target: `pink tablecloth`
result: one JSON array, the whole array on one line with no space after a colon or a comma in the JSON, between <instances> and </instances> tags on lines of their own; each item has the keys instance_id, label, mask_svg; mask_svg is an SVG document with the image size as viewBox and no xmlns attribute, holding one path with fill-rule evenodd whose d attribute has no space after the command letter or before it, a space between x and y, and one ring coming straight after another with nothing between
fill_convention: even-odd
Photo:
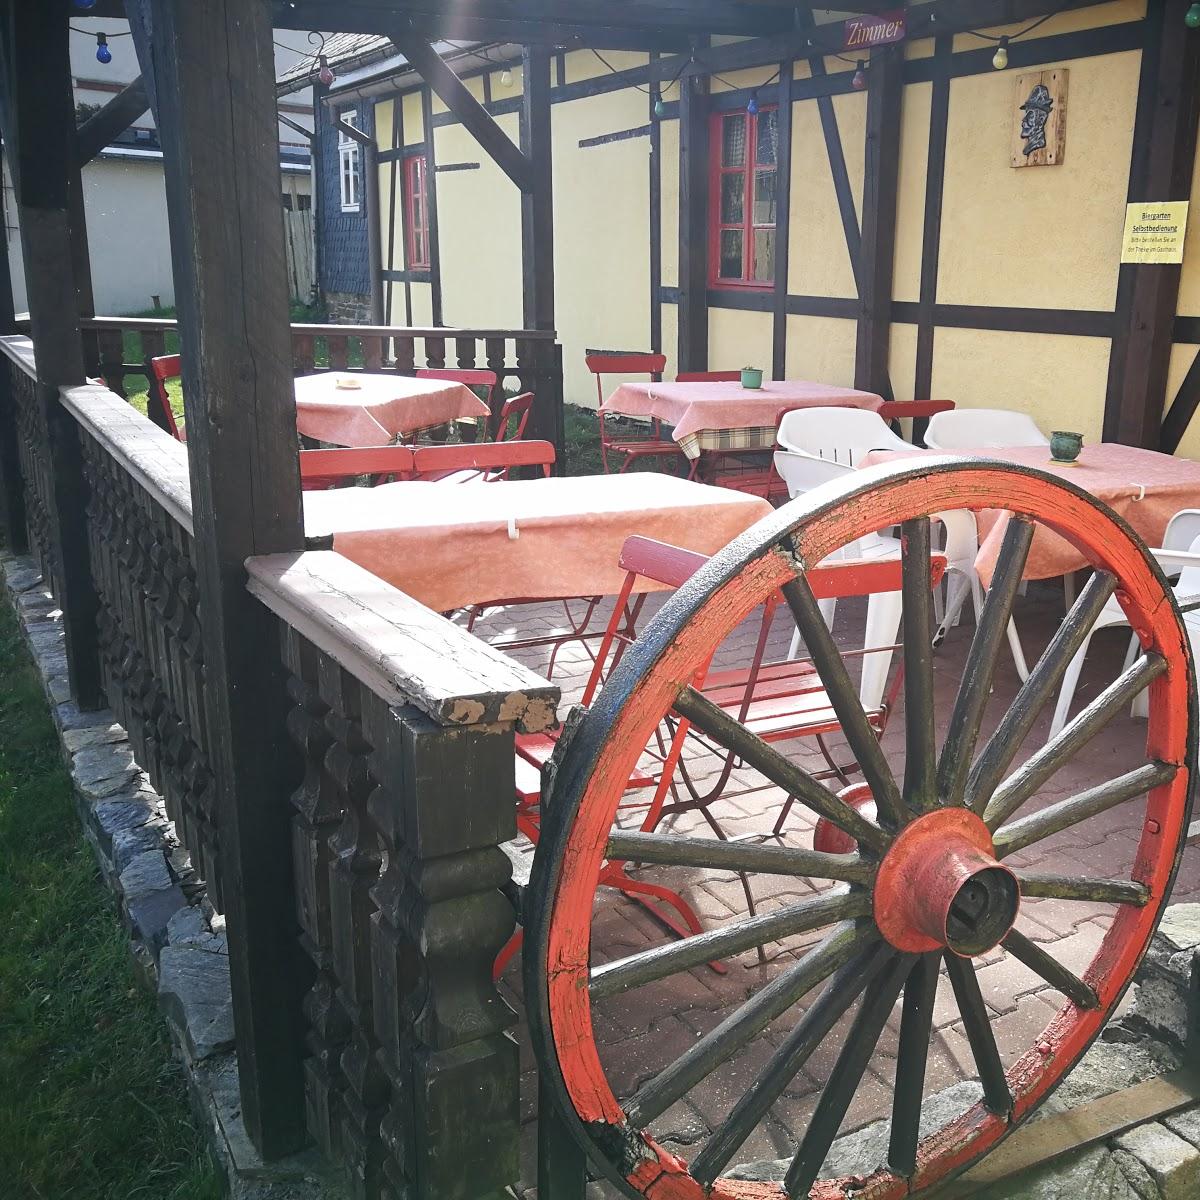
<instances>
[{"instance_id":1,"label":"pink tablecloth","mask_svg":"<svg viewBox=\"0 0 1200 1200\"><path fill-rule=\"evenodd\" d=\"M401 433L409 433L459 418L487 416L489 407L464 385L455 382L382 374L356 373L346 375L331 372L299 377L295 381L298 432L316 440L348 448L385 445ZM357 389L337 388L337 379L352 378L362 385Z\"/></svg>"},{"instance_id":2,"label":"pink tablecloth","mask_svg":"<svg viewBox=\"0 0 1200 1200\"><path fill-rule=\"evenodd\" d=\"M1150 547L1160 546L1169 519L1180 509L1200 506L1200 462L1113 443L1086 445L1075 467L1052 465L1048 447L1029 447L954 451L955 455L994 458L1042 469L1082 488L1118 512ZM1055 577L1085 567L1086 561L1069 543L1045 527L1038 526L1026 564L1025 577L1031 579ZM1009 515L996 510L983 510L978 515L981 545L976 565L985 584L990 582ZM905 457L945 453L919 449L908 451L873 451L859 465L864 467Z\"/></svg>"},{"instance_id":3,"label":"pink tablecloth","mask_svg":"<svg viewBox=\"0 0 1200 1200\"><path fill-rule=\"evenodd\" d=\"M635 533L711 555L773 509L761 498L660 474L634 473L623 475L558 478L465 485L429 482L409 482L304 494L307 536L332 535L334 549L437 611L509 599L555 599L618 592L625 576L617 561L624 540Z\"/></svg>"},{"instance_id":4,"label":"pink tablecloth","mask_svg":"<svg viewBox=\"0 0 1200 1200\"><path fill-rule=\"evenodd\" d=\"M784 412L797 408L828 406L861 408L877 411L883 403L881 396L852 389L799 380L765 382L761 389L745 390L736 382L656 383L628 383L619 387L602 406L602 412L661 419L673 427L676 442L703 431L775 426Z\"/></svg>"}]
</instances>

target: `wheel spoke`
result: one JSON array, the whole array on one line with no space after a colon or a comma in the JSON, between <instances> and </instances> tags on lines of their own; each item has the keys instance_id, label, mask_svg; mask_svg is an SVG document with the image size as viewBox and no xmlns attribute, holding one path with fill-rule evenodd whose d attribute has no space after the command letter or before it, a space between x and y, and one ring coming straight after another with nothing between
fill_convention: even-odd
<instances>
[{"instance_id":1,"label":"wheel spoke","mask_svg":"<svg viewBox=\"0 0 1200 1200\"><path fill-rule=\"evenodd\" d=\"M805 644L849 744L871 789L880 817L884 823L897 828L905 823L906 816L898 787L876 735L870 724L841 654L826 625L807 579L798 576L782 586L782 592L801 631Z\"/></svg>"},{"instance_id":2,"label":"wheel spoke","mask_svg":"<svg viewBox=\"0 0 1200 1200\"><path fill-rule=\"evenodd\" d=\"M799 848L635 832L624 833L612 832L607 843L607 858L617 861L651 863L670 866L753 872L866 884L872 879L875 868L855 854L834 854Z\"/></svg>"},{"instance_id":3,"label":"wheel spoke","mask_svg":"<svg viewBox=\"0 0 1200 1200\"><path fill-rule=\"evenodd\" d=\"M1098 572L1093 575L1032 671L971 770L966 787L965 802L967 807L978 813L982 812L1045 705L1055 693L1070 662L1088 635L1116 586L1116 578L1109 572Z\"/></svg>"},{"instance_id":4,"label":"wheel spoke","mask_svg":"<svg viewBox=\"0 0 1200 1200\"><path fill-rule=\"evenodd\" d=\"M1053 957L1024 935L1014 929L1000 943L1016 958L1031 970L1081 1008L1092 1009L1099 1007L1099 999L1094 989L1062 965Z\"/></svg>"},{"instance_id":5,"label":"wheel spoke","mask_svg":"<svg viewBox=\"0 0 1200 1200\"><path fill-rule=\"evenodd\" d=\"M940 954L924 954L914 966L905 985L895 1080L888 1163L897 1175L912 1177L915 1167L934 1006L940 974Z\"/></svg>"},{"instance_id":6,"label":"wheel spoke","mask_svg":"<svg viewBox=\"0 0 1200 1200\"><path fill-rule=\"evenodd\" d=\"M1050 741L1027 760L1001 784L986 807L983 818L989 829L994 831L1029 799L1058 770L1064 765L1126 706L1132 702L1150 683L1168 668L1165 659L1156 654L1149 654L1139 659L1084 709Z\"/></svg>"},{"instance_id":7,"label":"wheel spoke","mask_svg":"<svg viewBox=\"0 0 1200 1200\"><path fill-rule=\"evenodd\" d=\"M732 752L807 807L826 818L865 847L881 852L889 840L883 830L837 797L805 771L747 729L738 721L693 688L686 686L677 698L674 709L695 727Z\"/></svg>"},{"instance_id":8,"label":"wheel spoke","mask_svg":"<svg viewBox=\"0 0 1200 1200\"><path fill-rule=\"evenodd\" d=\"M872 925L848 923L835 929L814 949L751 997L662 1072L643 1085L623 1107L630 1125L641 1128L652 1121L755 1037L774 1020L850 960L879 941L879 935Z\"/></svg>"},{"instance_id":9,"label":"wheel spoke","mask_svg":"<svg viewBox=\"0 0 1200 1200\"><path fill-rule=\"evenodd\" d=\"M947 951L944 958L983 1089L985 1106L995 1114L1007 1117L1012 1110L1013 1100L972 962Z\"/></svg>"},{"instance_id":10,"label":"wheel spoke","mask_svg":"<svg viewBox=\"0 0 1200 1200\"><path fill-rule=\"evenodd\" d=\"M603 964L592 971L590 989L592 997L596 998L626 991L682 971L780 939L870 914L872 903L869 896L861 892L851 894L841 891L789 906L771 913L755 917Z\"/></svg>"},{"instance_id":11,"label":"wheel spoke","mask_svg":"<svg viewBox=\"0 0 1200 1200\"><path fill-rule=\"evenodd\" d=\"M807 1197L842 1123L902 987L912 968L913 958L909 955L897 955L888 965L874 991L864 999L819 1100L804 1136L785 1177L784 1188L789 1197Z\"/></svg>"},{"instance_id":12,"label":"wheel spoke","mask_svg":"<svg viewBox=\"0 0 1200 1200\"><path fill-rule=\"evenodd\" d=\"M929 518L922 518L902 523L902 563L903 625L906 752L904 780L904 800L910 810L926 811L935 803L936 761L932 649L930 630L932 622L932 595L929 566L931 550Z\"/></svg>"},{"instance_id":13,"label":"wheel spoke","mask_svg":"<svg viewBox=\"0 0 1200 1200\"><path fill-rule=\"evenodd\" d=\"M1002 858L1145 793L1172 780L1178 770L1173 764L1151 763L1054 804L1000 829L994 840L996 856Z\"/></svg>"},{"instance_id":14,"label":"wheel spoke","mask_svg":"<svg viewBox=\"0 0 1200 1200\"><path fill-rule=\"evenodd\" d=\"M1003 644L1035 529L1029 519L1013 516L1006 529L993 578L963 670L962 681L952 712L938 767L938 793L942 804L962 804L965 783L990 693L997 660Z\"/></svg>"},{"instance_id":15,"label":"wheel spoke","mask_svg":"<svg viewBox=\"0 0 1200 1200\"><path fill-rule=\"evenodd\" d=\"M1106 903L1129 904L1144 908L1151 896L1150 889L1144 884L1127 880L1106 880L1078 877L1038 874L1016 871L1022 895L1031 898L1045 898Z\"/></svg>"},{"instance_id":16,"label":"wheel spoke","mask_svg":"<svg viewBox=\"0 0 1200 1200\"><path fill-rule=\"evenodd\" d=\"M711 1184L757 1126L791 1081L828 1035L836 1023L893 958L894 951L884 944L877 944L843 967L804 1014L748 1090L740 1099L691 1164L691 1174L703 1184Z\"/></svg>"}]
</instances>

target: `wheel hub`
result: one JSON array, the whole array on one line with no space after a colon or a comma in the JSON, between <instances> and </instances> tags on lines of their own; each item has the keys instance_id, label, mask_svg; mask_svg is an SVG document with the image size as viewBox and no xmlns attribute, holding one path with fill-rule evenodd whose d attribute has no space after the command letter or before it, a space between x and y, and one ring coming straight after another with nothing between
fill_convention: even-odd
<instances>
[{"instance_id":1,"label":"wheel hub","mask_svg":"<svg viewBox=\"0 0 1200 1200\"><path fill-rule=\"evenodd\" d=\"M981 818L964 808L938 810L917 818L899 834L879 865L874 892L874 915L884 939L899 950L915 954L946 948L962 957L975 957L993 948L1010 932L1018 913L1021 895L1015 875L996 860L991 835Z\"/></svg>"}]
</instances>

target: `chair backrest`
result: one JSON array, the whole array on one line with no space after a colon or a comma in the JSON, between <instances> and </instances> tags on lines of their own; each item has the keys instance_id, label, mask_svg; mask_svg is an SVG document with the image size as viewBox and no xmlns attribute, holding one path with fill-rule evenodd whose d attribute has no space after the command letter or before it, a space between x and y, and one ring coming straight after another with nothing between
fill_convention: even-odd
<instances>
[{"instance_id":1,"label":"chair backrest","mask_svg":"<svg viewBox=\"0 0 1200 1200\"><path fill-rule=\"evenodd\" d=\"M339 482L364 476L380 476L390 478L411 478L414 468L412 448L404 446L301 450L300 455L300 471L303 490L321 490Z\"/></svg>"},{"instance_id":2,"label":"chair backrest","mask_svg":"<svg viewBox=\"0 0 1200 1200\"><path fill-rule=\"evenodd\" d=\"M603 386L603 376L608 375L661 375L666 366L666 356L662 354L589 351L585 354L585 362L588 370L596 377L597 394L600 404L604 403Z\"/></svg>"},{"instance_id":3,"label":"chair backrest","mask_svg":"<svg viewBox=\"0 0 1200 1200\"><path fill-rule=\"evenodd\" d=\"M533 392L525 392L507 400L501 408L495 442L514 441L522 439L529 421L534 399ZM513 433L509 437L508 430L510 422L514 417L518 420Z\"/></svg>"},{"instance_id":4,"label":"chair backrest","mask_svg":"<svg viewBox=\"0 0 1200 1200\"><path fill-rule=\"evenodd\" d=\"M183 432L176 420L166 385L167 379L181 378L181 356L176 354L155 357L150 360L151 374L149 391L150 399L156 403L160 419L155 421L177 440L181 441L185 440Z\"/></svg>"},{"instance_id":5,"label":"chair backrest","mask_svg":"<svg viewBox=\"0 0 1200 1200\"><path fill-rule=\"evenodd\" d=\"M1162 542L1162 548L1171 551L1188 551L1200 533L1200 509L1184 509L1175 513L1168 523Z\"/></svg>"},{"instance_id":6,"label":"chair backrest","mask_svg":"<svg viewBox=\"0 0 1200 1200\"><path fill-rule=\"evenodd\" d=\"M876 413L863 409L832 407L815 407L789 411L782 416L777 430L777 442L781 449L805 454L853 467L865 455L873 450L911 449L908 443L899 438Z\"/></svg>"},{"instance_id":7,"label":"chair backrest","mask_svg":"<svg viewBox=\"0 0 1200 1200\"><path fill-rule=\"evenodd\" d=\"M699 382L741 382L741 371L717 371L683 372L676 375L675 381L680 383Z\"/></svg>"},{"instance_id":8,"label":"chair backrest","mask_svg":"<svg viewBox=\"0 0 1200 1200\"><path fill-rule=\"evenodd\" d=\"M925 444L928 448L945 450L1034 446L1049 446L1049 440L1027 414L1011 410L962 408L938 413L931 418L925 436Z\"/></svg>"},{"instance_id":9,"label":"chair backrest","mask_svg":"<svg viewBox=\"0 0 1200 1200\"><path fill-rule=\"evenodd\" d=\"M854 467L829 459L819 458L810 454L792 450L777 450L774 455L775 469L787 486L789 495L793 499L833 479L841 478L853 472Z\"/></svg>"},{"instance_id":10,"label":"chair backrest","mask_svg":"<svg viewBox=\"0 0 1200 1200\"><path fill-rule=\"evenodd\" d=\"M549 475L556 458L554 445L545 441L523 441L511 440L506 442L417 447L412 450L414 478L458 471L480 471L485 479L493 480L505 477L510 468L532 466L541 467L544 475Z\"/></svg>"}]
</instances>

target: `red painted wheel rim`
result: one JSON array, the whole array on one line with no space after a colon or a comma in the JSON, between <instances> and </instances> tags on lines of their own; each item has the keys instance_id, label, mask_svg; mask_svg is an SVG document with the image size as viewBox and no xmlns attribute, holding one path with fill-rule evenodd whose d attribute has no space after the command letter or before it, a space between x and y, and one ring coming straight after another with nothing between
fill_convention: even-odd
<instances>
[{"instance_id":1,"label":"red painted wheel rim","mask_svg":"<svg viewBox=\"0 0 1200 1200\"><path fill-rule=\"evenodd\" d=\"M920 1144L916 1173L908 1180L883 1169L868 1179L819 1180L810 1195L821 1198L906 1196L954 1175L992 1148L1043 1100L1094 1040L1130 982L1163 911L1182 847L1190 808L1195 749L1192 669L1186 631L1160 571L1124 522L1082 492L1039 472L996 463L927 461L921 464L861 472L849 487L824 488L792 504L741 537L712 564L733 563L713 592L701 591L712 576L688 584L658 616L655 625L679 623L672 637L663 632L660 652L624 693L619 709L605 712L603 695L585 721L606 722L602 749L580 773L577 796L552 864L539 861L547 886L538 923L542 934L527 978L543 1004L542 1066L559 1080L577 1131L595 1161L631 1195L661 1200L786 1200L782 1185L719 1179L709 1190L689 1174L687 1164L640 1130L631 1130L602 1067L593 1030L589 990L591 912L606 843L626 781L654 730L704 656L789 577L795 569L775 547L790 532L799 562L817 563L845 544L877 528L951 509L1004 509L1030 516L1070 541L1096 569L1111 571L1119 581L1118 596L1145 648L1162 654L1168 669L1150 685L1147 756L1180 766L1172 781L1148 793L1143 830L1130 878L1148 887L1151 899L1143 908L1123 903L1083 978L1099 994L1100 1006L1089 1012L1067 1001L1045 1031L1006 1072L1016 1107L1008 1122L978 1104ZM636 1165L619 1166L606 1157L606 1127L638 1146Z\"/></svg>"}]
</instances>

